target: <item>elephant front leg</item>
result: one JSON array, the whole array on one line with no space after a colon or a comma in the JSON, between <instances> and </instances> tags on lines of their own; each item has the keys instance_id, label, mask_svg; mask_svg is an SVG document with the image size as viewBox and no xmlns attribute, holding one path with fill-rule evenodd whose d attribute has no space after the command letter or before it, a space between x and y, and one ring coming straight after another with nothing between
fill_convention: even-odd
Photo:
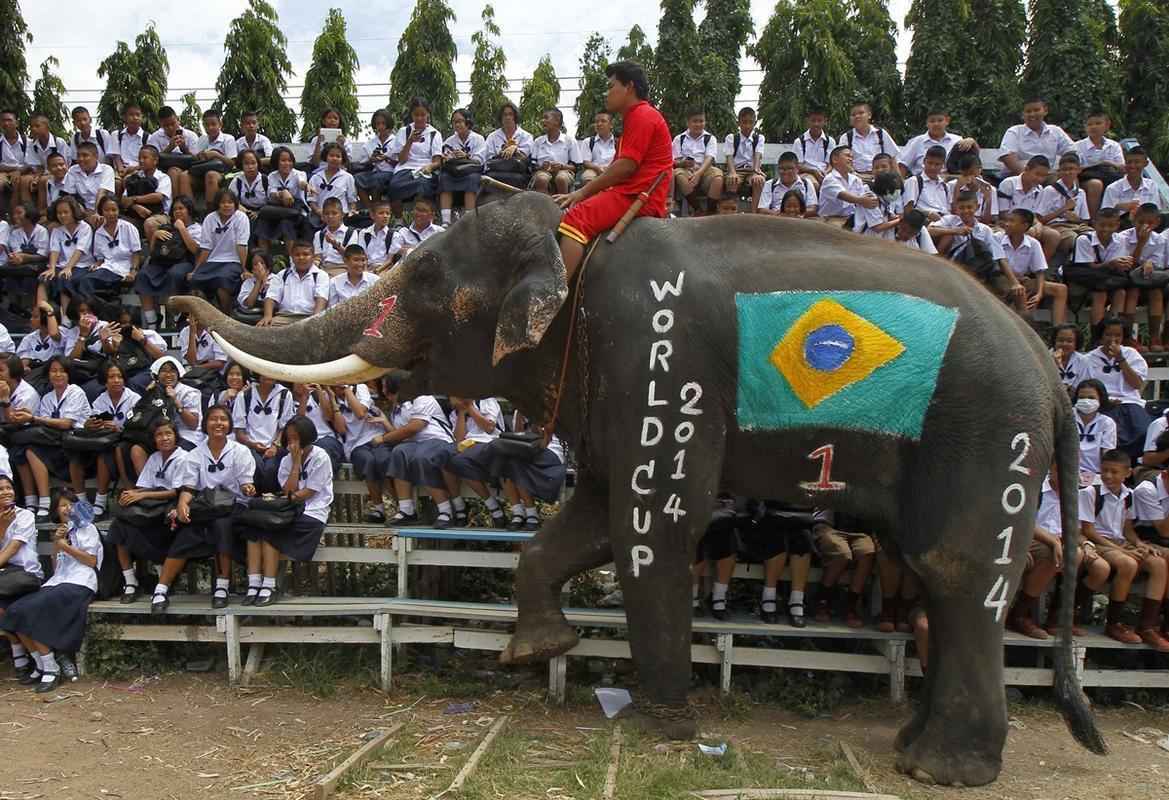
<instances>
[{"instance_id":1,"label":"elephant front leg","mask_svg":"<svg viewBox=\"0 0 1169 800\"><path fill-rule=\"evenodd\" d=\"M516 574L516 599L519 611L516 630L499 660L504 664L521 664L550 659L571 649L579 642L575 629L567 623L560 606L560 592L564 582L583 572L609 563L613 557L608 532L609 512L607 491L587 478L579 481L573 495L523 549Z\"/></svg>"}]
</instances>

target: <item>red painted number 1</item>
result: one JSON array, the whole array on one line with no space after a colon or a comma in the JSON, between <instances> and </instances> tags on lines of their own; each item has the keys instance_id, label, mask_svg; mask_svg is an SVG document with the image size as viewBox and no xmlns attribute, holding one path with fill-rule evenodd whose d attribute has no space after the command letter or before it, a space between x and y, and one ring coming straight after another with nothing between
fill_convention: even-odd
<instances>
[{"instance_id":1,"label":"red painted number 1","mask_svg":"<svg viewBox=\"0 0 1169 800\"><path fill-rule=\"evenodd\" d=\"M391 314L397 302L397 295L393 295L383 299L379 304L380 311L378 315L370 325L363 331L363 335L375 338L383 338L380 328Z\"/></svg>"},{"instance_id":2,"label":"red painted number 1","mask_svg":"<svg viewBox=\"0 0 1169 800\"><path fill-rule=\"evenodd\" d=\"M818 448L805 456L810 460L821 460L819 479L815 482L801 482L800 487L808 491L834 491L846 488L846 483L831 480L831 474L834 456L834 444L828 444Z\"/></svg>"}]
</instances>

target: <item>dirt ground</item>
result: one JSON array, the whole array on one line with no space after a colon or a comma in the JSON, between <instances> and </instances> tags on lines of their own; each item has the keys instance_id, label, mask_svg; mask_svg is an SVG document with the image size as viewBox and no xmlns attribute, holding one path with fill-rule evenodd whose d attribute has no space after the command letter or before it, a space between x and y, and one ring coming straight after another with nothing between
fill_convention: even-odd
<instances>
[{"instance_id":1,"label":"dirt ground","mask_svg":"<svg viewBox=\"0 0 1169 800\"><path fill-rule=\"evenodd\" d=\"M453 706L460 698L426 696L406 687L388 697L372 689L352 689L323 701L291 689L227 689L222 675L177 675L131 683L81 681L44 700L7 677L0 681L0 800L110 800L191 800L207 798L306 798L314 781L363 743L363 736L401 721L408 724L380 760L436 764L433 774L367 769L346 782L336 798L424 798L445 785L499 714L509 714L513 741L468 797L600 798L612 726L594 704L583 702L563 710L546 707L537 692L499 691L476 699L471 706ZM723 741L770 769L812 782L843 773L862 784L842 760L829 770L843 740L855 751L872 789L906 798L962 798L966 800L1032 800L1161 798L1169 796L1169 753L1154 745L1152 729L1169 730L1169 715L1127 707L1103 710L1098 716L1113 753L1101 759L1075 746L1053 709L1032 705L1014 706L1003 776L989 788L952 790L922 787L893 771L892 741L909 710L870 700L838 710L831 719L810 720L757 705L728 716L709 693L699 699L706 741ZM627 748L616 798L684 796L684 792L636 790L630 782L643 779L653 758L668 769L671 762L718 773L721 787L741 787L733 770L706 765L692 744L666 745L634 740ZM523 773L523 781L498 787Z\"/></svg>"}]
</instances>

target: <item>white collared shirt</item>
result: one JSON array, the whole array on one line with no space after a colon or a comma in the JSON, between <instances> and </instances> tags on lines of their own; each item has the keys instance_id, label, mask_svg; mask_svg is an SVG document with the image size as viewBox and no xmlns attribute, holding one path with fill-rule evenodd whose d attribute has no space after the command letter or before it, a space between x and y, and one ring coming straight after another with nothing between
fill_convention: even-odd
<instances>
[{"instance_id":1,"label":"white collared shirt","mask_svg":"<svg viewBox=\"0 0 1169 800\"><path fill-rule=\"evenodd\" d=\"M263 134L257 133L253 142L249 143L245 136L240 136L235 139L237 156L247 151L254 151L261 160L270 157L274 149L273 145L270 139Z\"/></svg>"},{"instance_id":2,"label":"white collared shirt","mask_svg":"<svg viewBox=\"0 0 1169 800\"><path fill-rule=\"evenodd\" d=\"M97 159L99 164L104 164L107 160L112 144L112 137L110 133L100 128L91 128L90 136L85 136L79 131L75 131L68 140L67 145L69 151L67 159L70 163L76 163L79 147L83 143L93 143L97 149Z\"/></svg>"},{"instance_id":3,"label":"white collared shirt","mask_svg":"<svg viewBox=\"0 0 1169 800\"><path fill-rule=\"evenodd\" d=\"M106 321L98 320L94 325L86 338L85 349L91 352L100 354L102 350L101 333L108 325ZM75 325L68 328L61 328L63 354L71 353L81 335L79 327Z\"/></svg>"},{"instance_id":4,"label":"white collared shirt","mask_svg":"<svg viewBox=\"0 0 1169 800\"><path fill-rule=\"evenodd\" d=\"M71 234L64 226L55 228L50 235L50 252L56 251L59 255L57 266L58 271L64 268L75 252L79 252L80 256L75 266L79 269L87 269L92 263L92 243L93 231L87 222L79 221Z\"/></svg>"},{"instance_id":5,"label":"white collared shirt","mask_svg":"<svg viewBox=\"0 0 1169 800\"><path fill-rule=\"evenodd\" d=\"M485 144L485 156L488 160L497 157L510 140L501 128L497 128L486 137ZM511 137L520 152L530 156L532 149L533 139L532 135L521 127L517 126Z\"/></svg>"},{"instance_id":6,"label":"white collared shirt","mask_svg":"<svg viewBox=\"0 0 1169 800\"><path fill-rule=\"evenodd\" d=\"M466 140L461 139L457 133L452 134L443 143L442 149L444 156L453 151L463 151L470 157L484 164L486 159L486 140L480 133L473 131L469 131Z\"/></svg>"},{"instance_id":7,"label":"white collared shirt","mask_svg":"<svg viewBox=\"0 0 1169 800\"><path fill-rule=\"evenodd\" d=\"M1152 231L1139 256L1139 263L1152 262L1155 269L1164 269L1169 268L1169 234ZM1120 239L1129 255L1134 257L1138 239L1138 235L1136 227L1114 233L1114 240Z\"/></svg>"},{"instance_id":8,"label":"white collared shirt","mask_svg":"<svg viewBox=\"0 0 1169 800\"><path fill-rule=\"evenodd\" d=\"M31 384L21 380L10 394L9 407L0 409L0 421L7 421L8 411L20 409L29 411L35 415L40 402L40 396ZM35 334L29 334L24 337L22 343Z\"/></svg>"},{"instance_id":9,"label":"white collared shirt","mask_svg":"<svg viewBox=\"0 0 1169 800\"><path fill-rule=\"evenodd\" d=\"M209 488L225 488L232 492L238 501L246 503L247 497L243 494L242 486L254 483L255 460L250 450L229 436L218 460L213 456L206 441L201 442L194 450L189 452L186 462L186 471L183 485L199 491Z\"/></svg>"},{"instance_id":10,"label":"white collared shirt","mask_svg":"<svg viewBox=\"0 0 1169 800\"><path fill-rule=\"evenodd\" d=\"M227 159L234 160L237 155L236 140L221 130L217 137L213 140L205 133L197 140L195 151L196 154L211 150L219 153Z\"/></svg>"},{"instance_id":11,"label":"white collared shirt","mask_svg":"<svg viewBox=\"0 0 1169 800\"><path fill-rule=\"evenodd\" d=\"M938 253L936 246L926 227L922 227L913 238L905 240L896 240L896 230L894 229L892 239L911 249L919 250L924 253L934 255Z\"/></svg>"},{"instance_id":12,"label":"white collared shirt","mask_svg":"<svg viewBox=\"0 0 1169 800\"><path fill-rule=\"evenodd\" d=\"M115 190L115 174L113 168L107 164L98 163L92 173L85 173L79 164L72 165L66 174L64 181L65 193L78 195L85 208L91 211L96 211L96 203L98 192L103 190L112 195Z\"/></svg>"},{"instance_id":13,"label":"white collared shirt","mask_svg":"<svg viewBox=\"0 0 1169 800\"><path fill-rule=\"evenodd\" d=\"M996 261L1004 259L1005 255L1000 240L989 226L984 223L976 222L970 235L954 235L951 240L950 253L952 253L966 242L968 238L972 238L984 245L990 253L992 258ZM945 216L937 223L937 227L950 228L962 227L964 223L959 215L950 214Z\"/></svg>"},{"instance_id":14,"label":"white collared shirt","mask_svg":"<svg viewBox=\"0 0 1169 800\"><path fill-rule=\"evenodd\" d=\"M762 168L762 150L765 144L765 138L762 132L754 131L749 135L744 136L740 130L727 135L724 141L727 153L733 153L733 164L737 170L754 170L754 160L756 152L760 152L760 168ZM735 148L735 137L739 137L739 146Z\"/></svg>"},{"instance_id":15,"label":"white collared shirt","mask_svg":"<svg viewBox=\"0 0 1169 800\"><path fill-rule=\"evenodd\" d=\"M171 138L166 134L165 130L160 127L148 137L147 143L156 147L161 154L166 154L171 142ZM176 133L181 133L187 149L187 153L193 155L198 152L197 147L199 139L193 132L186 129L180 128ZM180 150L169 151L173 154L183 152Z\"/></svg>"},{"instance_id":16,"label":"white collared shirt","mask_svg":"<svg viewBox=\"0 0 1169 800\"><path fill-rule=\"evenodd\" d=\"M1050 483L1050 478L1045 478L1041 491L1039 504L1035 522L1035 526L1057 537L1062 537L1062 518L1059 494Z\"/></svg>"},{"instance_id":17,"label":"white collared shirt","mask_svg":"<svg viewBox=\"0 0 1169 800\"><path fill-rule=\"evenodd\" d=\"M202 228L201 248L209 253L205 263L231 263L242 264L238 247L247 247L251 233L250 220L238 207L227 221L223 220L218 211L208 214L204 220Z\"/></svg>"},{"instance_id":18,"label":"white collared shirt","mask_svg":"<svg viewBox=\"0 0 1169 800\"><path fill-rule=\"evenodd\" d=\"M428 227L420 231L412 225L400 228L394 232L388 253L391 257L397 254L405 247L414 248L431 237L444 231L443 227L432 222Z\"/></svg>"},{"instance_id":19,"label":"white collared shirt","mask_svg":"<svg viewBox=\"0 0 1169 800\"><path fill-rule=\"evenodd\" d=\"M357 229L350 229L342 223L336 230L331 230L326 227L317 231L313 238L314 251L320 258L320 265L324 266L329 264L340 265L344 263L343 251L349 243L358 243ZM335 247L325 236L330 234L340 247Z\"/></svg>"},{"instance_id":20,"label":"white collared shirt","mask_svg":"<svg viewBox=\"0 0 1169 800\"><path fill-rule=\"evenodd\" d=\"M279 435L289 420L295 415L296 403L290 391L279 384L275 385L266 400L262 398L259 384L254 384L237 394L232 407L233 426L235 430L245 432L253 442L279 445Z\"/></svg>"},{"instance_id":21,"label":"white collared shirt","mask_svg":"<svg viewBox=\"0 0 1169 800\"><path fill-rule=\"evenodd\" d=\"M896 218L902 213L903 205L900 197L878 197L878 205L871 209L858 205L854 206L854 218L853 231L861 234L889 239L894 238L895 228L879 231L872 230L877 226ZM866 190L865 194L873 195L872 190Z\"/></svg>"},{"instance_id":22,"label":"white collared shirt","mask_svg":"<svg viewBox=\"0 0 1169 800\"><path fill-rule=\"evenodd\" d=\"M47 160L50 155L57 153L63 156L68 163L69 157L68 144L61 138L50 133L48 140L43 144L34 138L29 138L25 155L25 165L47 171Z\"/></svg>"},{"instance_id":23,"label":"white collared shirt","mask_svg":"<svg viewBox=\"0 0 1169 800\"><path fill-rule=\"evenodd\" d=\"M947 131L940 140L933 139L928 131L910 139L901 150L897 158L898 163L904 166L911 175L922 174L925 154L931 147L939 146L944 148L948 157L953 147L962 139L960 135Z\"/></svg>"},{"instance_id":24,"label":"white collared shirt","mask_svg":"<svg viewBox=\"0 0 1169 800\"><path fill-rule=\"evenodd\" d=\"M1062 368L1057 367L1063 386L1076 387L1084 380L1090 377L1090 365L1086 354L1078 351L1071 351L1066 360L1066 366Z\"/></svg>"},{"instance_id":25,"label":"white collared shirt","mask_svg":"<svg viewBox=\"0 0 1169 800\"><path fill-rule=\"evenodd\" d=\"M941 215L949 213L950 209L950 199L949 188L944 180L939 177L932 179L922 173L911 176L904 184L902 203L907 206L910 202L914 202L914 207L924 212L934 212Z\"/></svg>"},{"instance_id":26,"label":"white collared shirt","mask_svg":"<svg viewBox=\"0 0 1169 800\"><path fill-rule=\"evenodd\" d=\"M126 420L132 415L135 407L142 397L130 388L123 388L122 396L116 403L110 396L108 391L103 391L95 400L92 406L93 415L109 412L113 417L112 421L118 430L122 429Z\"/></svg>"},{"instance_id":27,"label":"white collared shirt","mask_svg":"<svg viewBox=\"0 0 1169 800\"><path fill-rule=\"evenodd\" d=\"M1160 196L1157 188L1150 177L1142 177L1140 186L1134 189L1130 183L1128 177L1125 176L1108 185L1104 192L1100 207L1115 207L1120 204L1136 201L1140 204L1151 203L1160 206Z\"/></svg>"},{"instance_id":28,"label":"white collared shirt","mask_svg":"<svg viewBox=\"0 0 1169 800\"><path fill-rule=\"evenodd\" d=\"M1107 246L1102 244L1095 230L1088 233L1079 235L1075 242L1074 263L1083 264L1105 263L1119 257L1127 256L1130 252L1127 243L1117 234L1113 235Z\"/></svg>"},{"instance_id":29,"label":"white collared shirt","mask_svg":"<svg viewBox=\"0 0 1169 800\"><path fill-rule=\"evenodd\" d=\"M147 141L148 135L144 128L140 127L138 131L133 134L124 128L111 138L109 156L119 156L126 167L137 167L139 163L139 153L141 148Z\"/></svg>"},{"instance_id":30,"label":"white collared shirt","mask_svg":"<svg viewBox=\"0 0 1169 800\"><path fill-rule=\"evenodd\" d=\"M36 415L56 419L67 419L72 421L74 430L81 429L92 414L92 409L84 391L77 384L68 384L63 393L59 396L53 387L40 399Z\"/></svg>"},{"instance_id":31,"label":"white collared shirt","mask_svg":"<svg viewBox=\"0 0 1169 800\"><path fill-rule=\"evenodd\" d=\"M1114 541L1124 543L1124 538L1125 521L1135 519L1132 502L1129 498L1133 491L1122 485L1120 495L1114 494L1102 485L1094 485L1079 489L1079 519L1081 523L1086 522L1094 524L1096 533ZM1097 494L1104 499L1099 515L1096 512Z\"/></svg>"},{"instance_id":32,"label":"white collared shirt","mask_svg":"<svg viewBox=\"0 0 1169 800\"><path fill-rule=\"evenodd\" d=\"M327 522L330 509L333 502L333 470L329 455L321 448L313 446L304 450L301 472L297 480L297 490L310 489L315 493L305 501L304 514L323 523ZM277 478L282 488L291 474L292 464L292 455L286 455L281 459L278 469Z\"/></svg>"},{"instance_id":33,"label":"white collared shirt","mask_svg":"<svg viewBox=\"0 0 1169 800\"><path fill-rule=\"evenodd\" d=\"M595 134L578 142L579 153L583 163L588 162L597 167L604 168L608 167L616 157L618 142L618 138L611 133L608 139L603 138Z\"/></svg>"},{"instance_id":34,"label":"white collared shirt","mask_svg":"<svg viewBox=\"0 0 1169 800\"><path fill-rule=\"evenodd\" d=\"M394 232L393 228L387 225L379 231L374 225L360 232L357 243L361 245L366 252L368 269L375 269L388 262L390 255L389 250L393 240Z\"/></svg>"},{"instance_id":35,"label":"white collared shirt","mask_svg":"<svg viewBox=\"0 0 1169 800\"><path fill-rule=\"evenodd\" d=\"M429 395L421 395L401 406L409 420L419 419L426 421L426 426L408 440L422 442L434 440L449 442L453 442L452 431L448 430L446 417L436 399Z\"/></svg>"},{"instance_id":36,"label":"white collared shirt","mask_svg":"<svg viewBox=\"0 0 1169 800\"><path fill-rule=\"evenodd\" d=\"M50 235L47 229L40 224L36 224L31 233L25 231L23 227L13 227L9 232L7 240L7 246L9 254L22 252L31 255L35 254L44 256L48 256Z\"/></svg>"},{"instance_id":37,"label":"white collared shirt","mask_svg":"<svg viewBox=\"0 0 1169 800\"><path fill-rule=\"evenodd\" d=\"M846 217L854 213L854 205L838 198L843 191L856 196L863 196L868 190L863 180L854 171L843 177L837 170L833 170L826 174L820 188L819 216L824 217Z\"/></svg>"},{"instance_id":38,"label":"white collared shirt","mask_svg":"<svg viewBox=\"0 0 1169 800\"><path fill-rule=\"evenodd\" d=\"M210 361L227 361L227 355L206 329L201 329L196 344L196 358L198 363ZM187 325L180 330L177 339L177 348L181 359L186 363L186 355L189 345L191 327ZM195 366L189 363L188 366Z\"/></svg>"},{"instance_id":39,"label":"white collared shirt","mask_svg":"<svg viewBox=\"0 0 1169 800\"><path fill-rule=\"evenodd\" d=\"M348 214L352 205L356 203L357 199L356 186L352 174L343 168L331 177L327 175L325 168L316 172L309 181L309 186L316 191L311 197L311 201L318 208L322 208L327 199L334 197L339 199L343 214Z\"/></svg>"},{"instance_id":40,"label":"white collared shirt","mask_svg":"<svg viewBox=\"0 0 1169 800\"><path fill-rule=\"evenodd\" d=\"M419 169L431 163L436 156L440 156L442 152L443 138L437 129L428 124L423 130L421 140L411 145L406 160L396 163L394 172ZM391 156L396 159L406 144L409 136L413 133L413 124L405 126L398 131L393 140L390 151Z\"/></svg>"},{"instance_id":41,"label":"white collared shirt","mask_svg":"<svg viewBox=\"0 0 1169 800\"><path fill-rule=\"evenodd\" d=\"M862 135L854 127L838 138L838 144L849 146L853 154L853 169L858 172L871 172L873 158L883 152L895 159L899 156L900 149L898 144L888 131L876 126L870 126L868 134Z\"/></svg>"},{"instance_id":42,"label":"white collared shirt","mask_svg":"<svg viewBox=\"0 0 1169 800\"><path fill-rule=\"evenodd\" d=\"M92 251L96 261L102 261L94 267L110 271L124 278L130 272L132 256L142 251L142 246L137 228L125 219L118 219L116 225L116 232L112 236L103 223L94 233Z\"/></svg>"},{"instance_id":43,"label":"white collared shirt","mask_svg":"<svg viewBox=\"0 0 1169 800\"><path fill-rule=\"evenodd\" d=\"M466 418L466 429L463 441L470 440L480 443L487 443L498 437L503 427L502 412L498 402L493 398L485 398L474 401L474 405L480 414L495 423L495 428L490 432L481 428L476 420L469 413ZM447 417L453 431L457 420L458 412L452 409Z\"/></svg>"},{"instance_id":44,"label":"white collared shirt","mask_svg":"<svg viewBox=\"0 0 1169 800\"><path fill-rule=\"evenodd\" d=\"M348 273L343 273L335 276L331 279L329 292L328 307L333 307L367 290L377 282L378 278L374 273L365 270L356 285L351 284Z\"/></svg>"},{"instance_id":45,"label":"white collared shirt","mask_svg":"<svg viewBox=\"0 0 1169 800\"><path fill-rule=\"evenodd\" d=\"M397 152L393 150L395 136L393 131L388 129L384 132L387 137L383 141L376 132L370 139L365 147L369 157L372 171L377 172L393 172L396 165L394 160L400 151L400 146ZM385 156L384 160L376 162L372 161L373 156L379 153Z\"/></svg>"},{"instance_id":46,"label":"white collared shirt","mask_svg":"<svg viewBox=\"0 0 1169 800\"><path fill-rule=\"evenodd\" d=\"M368 410L367 418L360 418L356 415L343 396L336 396L336 412L341 414L346 423L347 431L342 441L346 458L350 457L354 449L369 442L373 437L386 431L381 425L368 419L370 413L374 411L370 392L366 384L358 384L351 388L356 400Z\"/></svg>"},{"instance_id":47,"label":"white collared shirt","mask_svg":"<svg viewBox=\"0 0 1169 800\"><path fill-rule=\"evenodd\" d=\"M271 276L267 290L266 297L274 300L282 312L294 314L313 314L316 310L315 302L318 298L328 301L330 281L326 272L311 264L309 269L303 276L293 267L289 267L282 271Z\"/></svg>"},{"instance_id":48,"label":"white collared shirt","mask_svg":"<svg viewBox=\"0 0 1169 800\"><path fill-rule=\"evenodd\" d=\"M1095 476L1099 476L1101 469L1101 454L1117 447L1117 426L1114 420L1101 413L1097 413L1092 420L1086 422L1078 412L1073 412L1078 432L1080 453L1078 470L1082 473L1090 473Z\"/></svg>"},{"instance_id":49,"label":"white collared shirt","mask_svg":"<svg viewBox=\"0 0 1169 800\"><path fill-rule=\"evenodd\" d=\"M9 354L15 353L16 347L7 328L2 324L0 324L0 353Z\"/></svg>"},{"instance_id":50,"label":"white collared shirt","mask_svg":"<svg viewBox=\"0 0 1169 800\"><path fill-rule=\"evenodd\" d=\"M336 431L332 427L329 421L325 419L315 391L310 391L304 402L304 416L312 422L317 433L318 439L325 436L337 437ZM294 397L293 401L295 405L294 416L300 414L301 404Z\"/></svg>"},{"instance_id":51,"label":"white collared shirt","mask_svg":"<svg viewBox=\"0 0 1169 800\"><path fill-rule=\"evenodd\" d=\"M997 235L1003 252L1014 274L1020 278L1030 275L1043 273L1047 266L1041 244L1030 235L1024 234L1020 243L1017 248L1011 243L1009 235L1004 232Z\"/></svg>"},{"instance_id":52,"label":"white collared shirt","mask_svg":"<svg viewBox=\"0 0 1169 800\"><path fill-rule=\"evenodd\" d=\"M1088 353L1090 372L1090 377L1098 379L1104 384L1110 398L1114 402L1138 404L1143 407L1145 403L1140 390L1129 386L1125 380L1121 367L1103 354L1102 348L1098 347ZM1148 370L1147 362L1139 352L1133 348L1122 345L1120 349L1122 358L1143 381L1147 380Z\"/></svg>"},{"instance_id":53,"label":"white collared shirt","mask_svg":"<svg viewBox=\"0 0 1169 800\"><path fill-rule=\"evenodd\" d=\"M1042 215L1048 215L1064 207L1069 199L1074 200L1075 204L1073 211L1081 220L1086 222L1089 218L1089 212L1086 198L1086 194L1078 184L1070 188L1065 185L1060 179L1053 184L1045 187L1042 192L1035 213ZM1068 222L1062 214L1048 222Z\"/></svg>"},{"instance_id":54,"label":"white collared shirt","mask_svg":"<svg viewBox=\"0 0 1169 800\"><path fill-rule=\"evenodd\" d=\"M2 445L0 445L0 475L6 476L10 478L14 478L7 449Z\"/></svg>"},{"instance_id":55,"label":"white collared shirt","mask_svg":"<svg viewBox=\"0 0 1169 800\"><path fill-rule=\"evenodd\" d=\"M16 540L22 544L7 563L23 570L39 578L44 578L37 551L37 531L34 512L23 508L15 508L15 517L6 530L0 537L0 551Z\"/></svg>"},{"instance_id":56,"label":"white collared shirt","mask_svg":"<svg viewBox=\"0 0 1169 800\"><path fill-rule=\"evenodd\" d=\"M135 487L146 490L176 490L182 487L187 470L187 452L177 447L167 459L160 450L150 455L138 477Z\"/></svg>"},{"instance_id":57,"label":"white collared shirt","mask_svg":"<svg viewBox=\"0 0 1169 800\"><path fill-rule=\"evenodd\" d=\"M1119 142L1108 137L1104 137L1100 146L1096 146L1088 136L1074 143L1075 150L1080 159L1081 166L1085 168L1103 163L1108 163L1123 169L1125 159L1123 149Z\"/></svg>"},{"instance_id":58,"label":"white collared shirt","mask_svg":"<svg viewBox=\"0 0 1169 800\"><path fill-rule=\"evenodd\" d=\"M308 181L304 172L293 168L286 177L275 171L268 174L268 198L276 203L278 194L282 191L288 191L295 200L304 201L302 185Z\"/></svg>"},{"instance_id":59,"label":"white collared shirt","mask_svg":"<svg viewBox=\"0 0 1169 800\"><path fill-rule=\"evenodd\" d=\"M267 188L268 180L266 176L258 172L251 181L241 172L229 184L231 189L236 195L241 205L252 210L256 210L266 205L268 192Z\"/></svg>"},{"instance_id":60,"label":"white collared shirt","mask_svg":"<svg viewBox=\"0 0 1169 800\"><path fill-rule=\"evenodd\" d=\"M23 134L19 134L15 142L10 142L4 135L0 133L0 165L11 167L21 167L25 165L30 144L29 139Z\"/></svg>"},{"instance_id":61,"label":"white collared shirt","mask_svg":"<svg viewBox=\"0 0 1169 800\"><path fill-rule=\"evenodd\" d=\"M22 358L38 361L46 361L53 356L64 354L65 338L62 334L60 339L56 340L42 330L35 330L22 337L17 346L16 355Z\"/></svg>"},{"instance_id":62,"label":"white collared shirt","mask_svg":"<svg viewBox=\"0 0 1169 800\"><path fill-rule=\"evenodd\" d=\"M537 168L545 162L552 162L569 165L580 163L580 158L576 141L565 132L561 132L555 141L550 140L547 134L541 135L534 140L532 148L532 162Z\"/></svg>"},{"instance_id":63,"label":"white collared shirt","mask_svg":"<svg viewBox=\"0 0 1169 800\"><path fill-rule=\"evenodd\" d=\"M1159 473L1152 479L1142 482L1133 490L1134 500L1134 517L1144 522L1159 522L1169 517L1169 491L1165 486L1163 473Z\"/></svg>"},{"instance_id":64,"label":"white collared shirt","mask_svg":"<svg viewBox=\"0 0 1169 800\"><path fill-rule=\"evenodd\" d=\"M248 308L243 304L251 292L256 283L256 279L254 275L250 275L242 280L240 288L236 298L236 305L240 308ZM259 291L256 295L254 309L262 309L263 303L267 296L271 275L269 275L266 283Z\"/></svg>"},{"instance_id":65,"label":"white collared shirt","mask_svg":"<svg viewBox=\"0 0 1169 800\"><path fill-rule=\"evenodd\" d=\"M819 138L814 138L809 128L794 142L794 148L802 166L818 170L826 175L829 170L829 159L832 151L837 145L835 139L826 132L822 132Z\"/></svg>"},{"instance_id":66,"label":"white collared shirt","mask_svg":"<svg viewBox=\"0 0 1169 800\"><path fill-rule=\"evenodd\" d=\"M1010 127L1005 131L1000 144L1001 152L1015 154L1023 167L1031 157L1042 155L1048 159L1052 168L1056 168L1059 156L1075 147L1074 143L1065 131L1058 126L1043 123L1042 128L1038 132L1024 124L1017 124Z\"/></svg>"},{"instance_id":67,"label":"white collared shirt","mask_svg":"<svg viewBox=\"0 0 1169 800\"><path fill-rule=\"evenodd\" d=\"M171 178L164 172L156 168L150 177L157 181L157 187L155 192L162 195L162 213L169 214L172 202L173 192ZM135 174L146 178L144 170L138 170Z\"/></svg>"},{"instance_id":68,"label":"white collared shirt","mask_svg":"<svg viewBox=\"0 0 1169 800\"><path fill-rule=\"evenodd\" d=\"M194 426L188 427L181 416L176 421L179 436L184 440L196 445L200 444L206 437L201 428L202 420L202 397L200 389L180 383L175 386L176 399L175 399L178 410L194 413L196 420ZM184 331L189 329L184 327Z\"/></svg>"},{"instance_id":69,"label":"white collared shirt","mask_svg":"<svg viewBox=\"0 0 1169 800\"><path fill-rule=\"evenodd\" d=\"M770 210L779 210L782 205L782 201L787 192L794 191L802 196L808 209L818 207L818 194L810 177L806 175L799 175L793 185L789 186L783 183L781 178L777 177L764 183L759 202L760 207Z\"/></svg>"},{"instance_id":70,"label":"white collared shirt","mask_svg":"<svg viewBox=\"0 0 1169 800\"><path fill-rule=\"evenodd\" d=\"M1017 175L1004 178L1000 183L997 190L1000 211L1004 213L1015 208L1030 210L1037 213L1045 186L1037 184L1028 190L1023 187L1022 177Z\"/></svg>"},{"instance_id":71,"label":"white collared shirt","mask_svg":"<svg viewBox=\"0 0 1169 800\"><path fill-rule=\"evenodd\" d=\"M696 166L700 166L708 158L712 159L712 163L717 161L718 142L714 136L705 130L694 138L687 129L673 138L672 155L674 160L686 158L693 159Z\"/></svg>"}]
</instances>

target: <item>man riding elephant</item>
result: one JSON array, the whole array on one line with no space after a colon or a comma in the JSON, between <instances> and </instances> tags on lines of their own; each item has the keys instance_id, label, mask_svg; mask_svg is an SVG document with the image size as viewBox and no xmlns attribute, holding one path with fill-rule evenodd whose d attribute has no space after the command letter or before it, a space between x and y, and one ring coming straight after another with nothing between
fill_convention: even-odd
<instances>
[{"instance_id":1,"label":"man riding elephant","mask_svg":"<svg viewBox=\"0 0 1169 800\"><path fill-rule=\"evenodd\" d=\"M554 200L530 191L484 206L421 246L365 293L283 330L279 338L232 321L200 300L179 297L171 304L196 315L236 361L280 380L334 384L366 380L394 368L408 370L426 390L466 397L507 396L531 419L549 421L567 356L556 431L576 449L580 471L574 494L527 546L516 574L519 619L502 661L517 664L564 654L578 642L560 609L560 586L583 571L615 562L624 594L632 654L641 678L636 708L639 719L672 737L692 736L696 728L686 700L690 677L690 563L719 491L835 510L871 521L876 535L897 548L921 582L930 623L931 660L921 704L898 738L899 767L922 779L979 786L997 777L1007 730L1001 638L1004 618L1023 571L1044 475L1057 460L1064 524L1066 582L1078 543L1076 494L1078 441L1072 411L1044 345L1016 316L958 268L885 242L803 222L748 215L688 220L637 219L615 243L598 245L571 293L554 233L562 218ZM1099 753L1104 747L1074 671L1071 643L1066 634L1055 651L1056 696L1077 740ZM1066 591L1062 610L1064 631L1070 629L1073 592Z\"/></svg>"}]
</instances>

